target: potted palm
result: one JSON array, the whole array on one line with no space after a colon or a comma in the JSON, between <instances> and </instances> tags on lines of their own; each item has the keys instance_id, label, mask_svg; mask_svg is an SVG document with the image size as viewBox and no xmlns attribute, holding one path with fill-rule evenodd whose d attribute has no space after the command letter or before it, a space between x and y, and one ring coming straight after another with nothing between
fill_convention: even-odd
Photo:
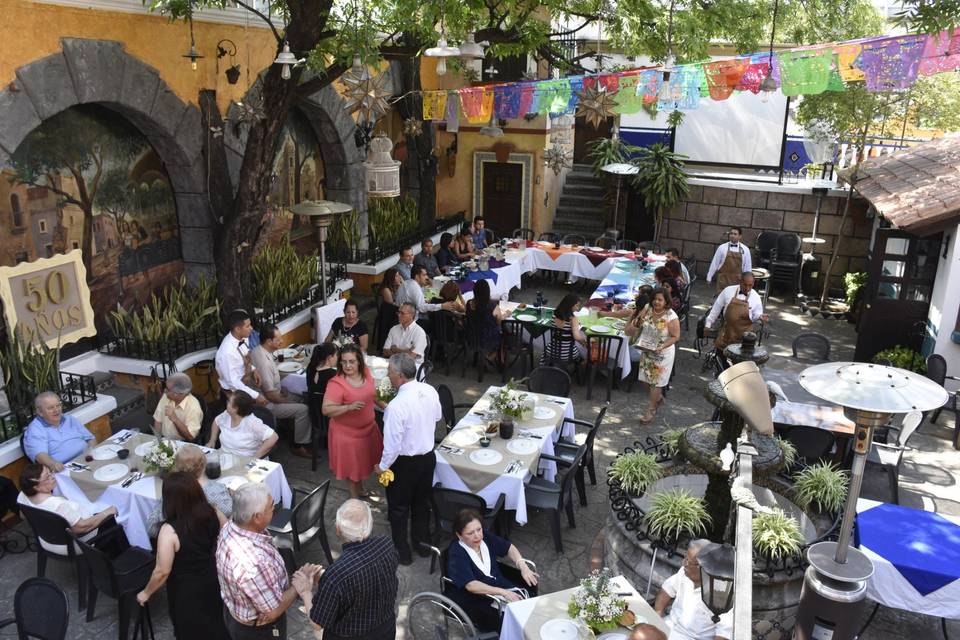
<instances>
[{"instance_id":1,"label":"potted palm","mask_svg":"<svg viewBox=\"0 0 960 640\"><path fill-rule=\"evenodd\" d=\"M638 172L630 181L642 196L645 208L655 219L654 242L658 241L661 231L664 212L682 201L688 195L689 187L684 169L686 156L672 152L669 148L662 144L656 144L641 149L631 162L638 168Z\"/></svg>"}]
</instances>

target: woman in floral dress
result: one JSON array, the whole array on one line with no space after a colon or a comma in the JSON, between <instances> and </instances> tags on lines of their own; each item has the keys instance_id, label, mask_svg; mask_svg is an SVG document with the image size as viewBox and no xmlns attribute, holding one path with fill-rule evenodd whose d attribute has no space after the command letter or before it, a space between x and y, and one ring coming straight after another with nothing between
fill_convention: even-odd
<instances>
[{"instance_id":1,"label":"woman in floral dress","mask_svg":"<svg viewBox=\"0 0 960 640\"><path fill-rule=\"evenodd\" d=\"M667 386L671 376L675 354L675 343L679 340L680 334L679 318L672 308L670 294L662 288L656 288L650 295L650 302L626 328L626 333L637 338L636 347L640 354L638 379L649 386L649 404L645 414L639 419L642 424L650 423L654 418L659 405L663 402L662 388ZM640 337L649 339L653 338L657 346L640 345Z\"/></svg>"}]
</instances>

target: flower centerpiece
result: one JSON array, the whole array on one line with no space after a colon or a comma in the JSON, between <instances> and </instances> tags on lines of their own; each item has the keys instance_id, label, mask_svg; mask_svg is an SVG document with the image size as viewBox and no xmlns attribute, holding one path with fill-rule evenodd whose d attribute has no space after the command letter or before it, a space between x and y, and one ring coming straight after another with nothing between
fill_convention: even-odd
<instances>
[{"instance_id":1,"label":"flower centerpiece","mask_svg":"<svg viewBox=\"0 0 960 640\"><path fill-rule=\"evenodd\" d=\"M377 384L375 394L377 400L385 404L388 403L396 396L397 392L393 387L388 377L383 377Z\"/></svg>"},{"instance_id":2,"label":"flower centerpiece","mask_svg":"<svg viewBox=\"0 0 960 640\"><path fill-rule=\"evenodd\" d=\"M341 349L347 345L355 345L356 343L354 337L350 334L340 332L333 338L332 342L337 348L338 350Z\"/></svg>"},{"instance_id":3,"label":"flower centerpiece","mask_svg":"<svg viewBox=\"0 0 960 640\"><path fill-rule=\"evenodd\" d=\"M517 384L512 378L491 397L490 408L503 417L507 417L520 421L529 407L527 402L528 394L516 391Z\"/></svg>"},{"instance_id":4,"label":"flower centerpiece","mask_svg":"<svg viewBox=\"0 0 960 640\"><path fill-rule=\"evenodd\" d=\"M175 450L171 441L159 439L158 437L156 443L148 449L143 458L147 472L156 472L163 474L167 473L174 468Z\"/></svg>"},{"instance_id":5,"label":"flower centerpiece","mask_svg":"<svg viewBox=\"0 0 960 640\"><path fill-rule=\"evenodd\" d=\"M622 618L627 614L626 601L622 598L617 596L611 583L611 574L609 568L605 568L601 571L595 570L588 576L581 581L580 588L575 590L568 604L568 614L571 618L581 620L596 633L617 628Z\"/></svg>"}]
</instances>

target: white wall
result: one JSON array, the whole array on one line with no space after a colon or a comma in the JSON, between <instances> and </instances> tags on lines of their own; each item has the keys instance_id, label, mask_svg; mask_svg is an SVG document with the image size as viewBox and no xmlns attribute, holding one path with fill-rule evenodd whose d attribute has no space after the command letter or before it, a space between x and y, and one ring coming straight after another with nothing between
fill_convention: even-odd
<instances>
[{"instance_id":1,"label":"white wall","mask_svg":"<svg viewBox=\"0 0 960 640\"><path fill-rule=\"evenodd\" d=\"M947 361L948 374L960 375L960 345L951 340L956 325L958 312L960 308L960 224L957 228L944 232L947 245L947 253L945 259L941 249L936 280L934 284L928 318L930 331L935 333L934 337L935 341L934 352L943 356Z\"/></svg>"}]
</instances>

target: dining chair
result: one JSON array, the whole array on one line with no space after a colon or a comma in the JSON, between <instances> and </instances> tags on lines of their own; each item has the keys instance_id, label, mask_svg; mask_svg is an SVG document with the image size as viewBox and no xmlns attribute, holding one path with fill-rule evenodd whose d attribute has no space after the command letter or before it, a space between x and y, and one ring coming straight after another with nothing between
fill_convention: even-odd
<instances>
[{"instance_id":1,"label":"dining chair","mask_svg":"<svg viewBox=\"0 0 960 640\"><path fill-rule=\"evenodd\" d=\"M578 246L582 246L586 245L586 241L583 235L579 234L571 233L573 234L565 234L562 239L562 244L573 245Z\"/></svg>"},{"instance_id":2,"label":"dining chair","mask_svg":"<svg viewBox=\"0 0 960 640\"><path fill-rule=\"evenodd\" d=\"M62 560L74 565L77 577L78 599L78 610L82 612L86 605L88 580L86 566L78 549L74 544L74 536L69 533L69 525L63 517L55 513L23 504L19 504L20 512L27 521L39 542L36 546L37 558L37 577L44 578L48 559ZM58 546L65 547L67 553L63 554L47 549L45 545L39 543L41 539L49 546Z\"/></svg>"},{"instance_id":3,"label":"dining chair","mask_svg":"<svg viewBox=\"0 0 960 640\"><path fill-rule=\"evenodd\" d=\"M586 435L581 439L578 435L574 439L562 438L555 444L555 450L558 456L571 461L575 459L577 451L581 446L585 447L583 462L577 470L576 483L581 506L586 506L585 481L585 471L589 476L591 485L596 486L597 482L594 461L594 449L595 439L609 406L609 400L601 409L593 423L572 418L564 418L564 424L571 423L587 429Z\"/></svg>"},{"instance_id":4,"label":"dining chair","mask_svg":"<svg viewBox=\"0 0 960 640\"><path fill-rule=\"evenodd\" d=\"M569 397L571 386L571 379L569 374L563 369L557 367L547 366L539 366L532 371L527 379L527 387L530 392L562 397Z\"/></svg>"},{"instance_id":5,"label":"dining chair","mask_svg":"<svg viewBox=\"0 0 960 640\"><path fill-rule=\"evenodd\" d=\"M926 361L928 378L944 388L946 381L960 382L960 377L947 375L947 366L945 358L939 354L931 354ZM954 425L953 445L955 449L960 449L960 408L958 408L958 397L960 391L953 390L950 394L947 401L944 405L933 412L930 422L936 423L942 409L946 408L954 413Z\"/></svg>"},{"instance_id":6,"label":"dining chair","mask_svg":"<svg viewBox=\"0 0 960 640\"><path fill-rule=\"evenodd\" d=\"M534 365L534 352L531 335L525 335L523 324L517 320L506 318L501 323L501 350L503 354L502 382L506 382L507 373L517 362L521 362L521 377L526 377L528 371L532 370Z\"/></svg>"},{"instance_id":7,"label":"dining chair","mask_svg":"<svg viewBox=\"0 0 960 640\"><path fill-rule=\"evenodd\" d=\"M69 619L69 604L66 594L51 580L40 577L32 577L20 584L14 595L14 617L0 621L0 629L15 623L19 639L25 639L31 637L47 640L65 640Z\"/></svg>"},{"instance_id":8,"label":"dining chair","mask_svg":"<svg viewBox=\"0 0 960 640\"><path fill-rule=\"evenodd\" d=\"M918 411L914 411L907 414L903 419L895 445L874 441L868 452L866 463L878 467L887 474L892 497L894 504L899 504L899 475L904 452L908 449L907 443L922 421L924 415ZM896 430L892 426L890 430Z\"/></svg>"},{"instance_id":9,"label":"dining chair","mask_svg":"<svg viewBox=\"0 0 960 640\"><path fill-rule=\"evenodd\" d=\"M616 248L620 250L633 251L636 249L639 243L634 240L625 238L618 241Z\"/></svg>"},{"instance_id":10,"label":"dining chair","mask_svg":"<svg viewBox=\"0 0 960 640\"><path fill-rule=\"evenodd\" d=\"M423 362L417 369L416 378L416 382L426 382L428 377L432 373L434 366L430 360L425 358Z\"/></svg>"},{"instance_id":11,"label":"dining chair","mask_svg":"<svg viewBox=\"0 0 960 640\"><path fill-rule=\"evenodd\" d=\"M447 435L457 423L456 409L471 409L474 404L466 403L455 403L451 389L447 385L441 384L436 387L441 406L443 419Z\"/></svg>"},{"instance_id":12,"label":"dining chair","mask_svg":"<svg viewBox=\"0 0 960 640\"><path fill-rule=\"evenodd\" d=\"M592 399L593 384L598 371L603 371L607 377L607 402L610 401L613 385L619 366L619 359L625 338L617 335L593 335L587 332L587 341L586 375L587 379L587 400Z\"/></svg>"},{"instance_id":13,"label":"dining chair","mask_svg":"<svg viewBox=\"0 0 960 640\"><path fill-rule=\"evenodd\" d=\"M617 240L609 236L603 235L596 238L593 245L600 247L605 250L612 250L617 249Z\"/></svg>"},{"instance_id":14,"label":"dining chair","mask_svg":"<svg viewBox=\"0 0 960 640\"><path fill-rule=\"evenodd\" d=\"M828 458L830 453L836 445L836 438L833 433L816 427L798 425L789 427L784 438L795 446L798 459L805 465L813 464Z\"/></svg>"},{"instance_id":15,"label":"dining chair","mask_svg":"<svg viewBox=\"0 0 960 640\"><path fill-rule=\"evenodd\" d=\"M471 509L482 515L482 524L484 529L493 531L503 537L509 536L510 530L509 522L506 518L505 503L505 495L501 493L492 507L488 507L485 498L473 493L444 487L438 482L433 488L431 500L434 517L435 528L437 532L442 531L453 536L453 523L458 513L464 509Z\"/></svg>"},{"instance_id":16,"label":"dining chair","mask_svg":"<svg viewBox=\"0 0 960 640\"><path fill-rule=\"evenodd\" d=\"M439 360L439 355L442 350L446 376L450 375L451 365L456 359L464 357L466 349L463 332L460 326L458 316L452 312L444 310L439 310L430 314L432 331L433 336L434 360Z\"/></svg>"},{"instance_id":17,"label":"dining chair","mask_svg":"<svg viewBox=\"0 0 960 640\"><path fill-rule=\"evenodd\" d=\"M555 232L543 232L538 236L538 241L551 242L560 242L560 236Z\"/></svg>"},{"instance_id":18,"label":"dining chair","mask_svg":"<svg viewBox=\"0 0 960 640\"><path fill-rule=\"evenodd\" d=\"M290 509L279 509L275 511L274 517L268 529L278 550L290 568L295 567L295 556L311 541L318 539L328 563L332 563L333 559L328 540L324 520L324 511L331 481L329 478L310 491L306 491L300 488L291 487L295 498L298 494L304 497Z\"/></svg>"},{"instance_id":19,"label":"dining chair","mask_svg":"<svg viewBox=\"0 0 960 640\"><path fill-rule=\"evenodd\" d=\"M638 243L635 249L638 250L644 250L652 252L658 254L662 254L662 250L661 246L658 242L652 241L643 241Z\"/></svg>"},{"instance_id":20,"label":"dining chair","mask_svg":"<svg viewBox=\"0 0 960 640\"><path fill-rule=\"evenodd\" d=\"M154 568L155 558L150 552L135 546L129 547L118 556L114 557L78 538L77 543L81 550L89 572L90 582L90 592L88 596L86 621L91 622L94 618L98 592L117 600L119 612L119 640L127 640L132 612L139 611L135 597L148 583ZM144 639L148 628L153 638L152 624L149 612L149 603L145 603L137 620L138 630L142 630Z\"/></svg>"},{"instance_id":21,"label":"dining chair","mask_svg":"<svg viewBox=\"0 0 960 640\"><path fill-rule=\"evenodd\" d=\"M461 377L465 377L468 366L475 363L477 368L477 381L482 382L487 369L498 371L502 369L501 365L497 360L495 355L492 359L483 346L481 339L482 327L475 319L474 314L468 313L465 318L465 327L463 333L464 354L461 360Z\"/></svg>"},{"instance_id":22,"label":"dining chair","mask_svg":"<svg viewBox=\"0 0 960 640\"><path fill-rule=\"evenodd\" d=\"M794 339L792 345L792 358L806 362L815 363L827 362L830 358L831 346L829 338L817 332L800 332Z\"/></svg>"},{"instance_id":23,"label":"dining chair","mask_svg":"<svg viewBox=\"0 0 960 640\"><path fill-rule=\"evenodd\" d=\"M551 481L539 476L534 476L524 488L526 502L528 508L546 511L550 519L551 531L557 553L563 553L560 519L560 513L565 510L570 528L575 528L572 491L577 472L586 454L586 445L579 447L572 460L541 453L540 460L551 460L557 464L557 481Z\"/></svg>"},{"instance_id":24,"label":"dining chair","mask_svg":"<svg viewBox=\"0 0 960 640\"><path fill-rule=\"evenodd\" d=\"M513 230L511 234L511 238L516 239L530 241L534 240L535 234L534 230L529 228L520 227Z\"/></svg>"},{"instance_id":25,"label":"dining chair","mask_svg":"<svg viewBox=\"0 0 960 640\"><path fill-rule=\"evenodd\" d=\"M206 400L200 395L192 391L191 394L198 402L200 406L202 414L200 429L197 435L194 439L194 444L204 446L209 438L212 423L214 416L212 411L210 411Z\"/></svg>"}]
</instances>

